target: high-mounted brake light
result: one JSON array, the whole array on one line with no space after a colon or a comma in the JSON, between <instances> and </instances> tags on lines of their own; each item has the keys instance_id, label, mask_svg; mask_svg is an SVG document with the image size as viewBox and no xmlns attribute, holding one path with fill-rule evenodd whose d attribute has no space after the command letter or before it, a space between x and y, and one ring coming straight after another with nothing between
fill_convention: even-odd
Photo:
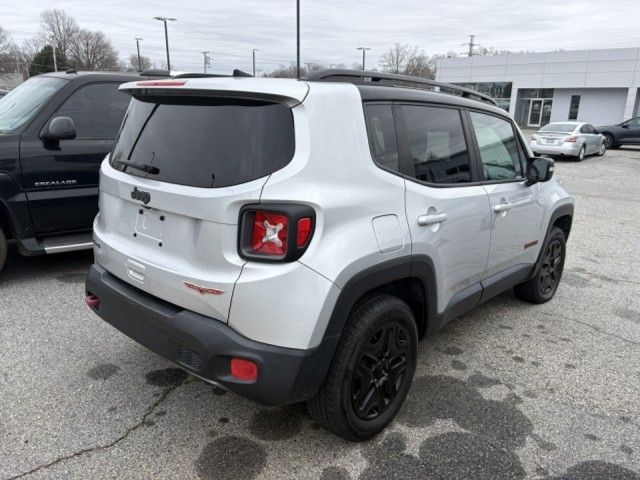
<instances>
[{"instance_id":1,"label":"high-mounted brake light","mask_svg":"<svg viewBox=\"0 0 640 480\"><path fill-rule=\"evenodd\" d=\"M159 80L161 81L145 81L137 82L136 85L142 87L149 87L153 86L156 87L173 86L171 87L179 86L183 86L188 82L184 81L165 81Z\"/></svg>"},{"instance_id":2,"label":"high-mounted brake light","mask_svg":"<svg viewBox=\"0 0 640 480\"><path fill-rule=\"evenodd\" d=\"M566 143L576 143L577 139L577 136L569 136L563 141Z\"/></svg>"},{"instance_id":3,"label":"high-mounted brake light","mask_svg":"<svg viewBox=\"0 0 640 480\"><path fill-rule=\"evenodd\" d=\"M268 202L262 204L248 205L242 208L240 215L239 244L239 253L243 258L257 261L284 262L294 261L301 257L310 243L314 233L315 211L309 205Z\"/></svg>"}]
</instances>

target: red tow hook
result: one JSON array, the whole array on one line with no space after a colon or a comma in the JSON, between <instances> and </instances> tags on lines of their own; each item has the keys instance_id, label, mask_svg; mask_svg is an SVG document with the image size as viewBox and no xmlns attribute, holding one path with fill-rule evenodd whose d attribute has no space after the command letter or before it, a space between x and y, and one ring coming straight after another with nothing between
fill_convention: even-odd
<instances>
[{"instance_id":1,"label":"red tow hook","mask_svg":"<svg viewBox=\"0 0 640 480\"><path fill-rule=\"evenodd\" d=\"M98 308L100 301L98 297L96 295L92 294L88 294L85 298L85 304L91 308Z\"/></svg>"}]
</instances>

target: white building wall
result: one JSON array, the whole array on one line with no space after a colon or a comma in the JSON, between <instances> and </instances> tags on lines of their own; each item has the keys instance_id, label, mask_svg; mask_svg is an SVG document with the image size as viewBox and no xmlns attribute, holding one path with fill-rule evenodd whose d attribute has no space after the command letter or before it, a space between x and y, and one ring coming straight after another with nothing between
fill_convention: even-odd
<instances>
[{"instance_id":1,"label":"white building wall","mask_svg":"<svg viewBox=\"0 0 640 480\"><path fill-rule=\"evenodd\" d=\"M585 101L584 114L594 115L600 112L600 117L619 122L638 113L638 90L640 86L640 48L608 49L567 51L464 57L440 60L436 79L445 82L512 82L511 112L515 112L516 94L519 89L532 88L544 88L580 90L584 92L581 101L581 112ZM552 120L568 115L568 108L564 111L565 92L559 92L557 106L554 98L552 113ZM626 93L624 100L624 106L620 107L622 88Z\"/></svg>"},{"instance_id":2,"label":"white building wall","mask_svg":"<svg viewBox=\"0 0 640 480\"><path fill-rule=\"evenodd\" d=\"M624 117L628 91L625 89L555 89L554 93L551 122L559 122L568 120L571 95L580 95L580 101L577 120L592 123L598 125L617 123Z\"/></svg>"}]
</instances>

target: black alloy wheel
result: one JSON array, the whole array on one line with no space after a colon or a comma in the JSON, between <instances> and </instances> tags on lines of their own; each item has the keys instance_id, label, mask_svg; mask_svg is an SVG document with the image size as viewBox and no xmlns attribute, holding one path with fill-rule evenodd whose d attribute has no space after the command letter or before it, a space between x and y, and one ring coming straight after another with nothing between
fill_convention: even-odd
<instances>
[{"instance_id":1,"label":"black alloy wheel","mask_svg":"<svg viewBox=\"0 0 640 480\"><path fill-rule=\"evenodd\" d=\"M561 277L564 264L564 259L563 246L560 241L556 239L547 246L541 265L538 278L540 292L544 295L554 292L557 287Z\"/></svg>"},{"instance_id":2,"label":"black alloy wheel","mask_svg":"<svg viewBox=\"0 0 640 480\"><path fill-rule=\"evenodd\" d=\"M353 374L351 385L351 399L353 408L357 416L363 420L371 420L380 416L392 403L401 389L408 369L408 361L410 344L408 331L402 326L396 323L389 323L376 331L363 346Z\"/></svg>"}]
</instances>

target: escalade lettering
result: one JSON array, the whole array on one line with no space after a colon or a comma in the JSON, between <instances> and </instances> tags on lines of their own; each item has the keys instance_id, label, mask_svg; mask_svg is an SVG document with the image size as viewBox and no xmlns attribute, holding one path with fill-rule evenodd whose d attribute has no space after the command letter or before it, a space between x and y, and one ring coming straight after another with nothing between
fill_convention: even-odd
<instances>
[{"instance_id":1,"label":"escalade lettering","mask_svg":"<svg viewBox=\"0 0 640 480\"><path fill-rule=\"evenodd\" d=\"M77 184L77 180L73 179L69 179L67 180L44 181L38 181L34 182L34 186L37 187L49 187L74 185Z\"/></svg>"}]
</instances>

